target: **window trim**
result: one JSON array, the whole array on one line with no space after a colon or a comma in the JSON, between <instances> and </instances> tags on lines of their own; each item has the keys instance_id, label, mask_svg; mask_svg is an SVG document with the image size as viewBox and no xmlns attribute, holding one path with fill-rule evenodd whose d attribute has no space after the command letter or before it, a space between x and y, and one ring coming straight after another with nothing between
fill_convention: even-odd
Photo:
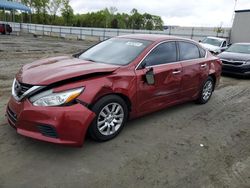
<instances>
[{"instance_id":1,"label":"window trim","mask_svg":"<svg viewBox=\"0 0 250 188\"><path fill-rule=\"evenodd\" d=\"M155 67L162 66L170 64L181 63L192 60L203 59L207 58L208 54L208 51L202 47L200 45L200 47L206 51L206 53L204 57L200 57L195 59L184 60L180 61L179 56L179 48L177 43L180 42L185 42L190 43L196 45L199 50L198 45L191 41L183 40L175 40L171 39L169 40L165 40L160 42L150 49L147 53L140 61L137 65L134 70L141 70L142 68L140 67L145 58L158 46L163 43L168 42L175 42L176 44L176 48L178 48L177 51L177 61L175 62L171 62L163 64L156 65L150 66L145 66L151 68L151 67ZM200 49L199 52L200 54Z\"/></svg>"}]
</instances>

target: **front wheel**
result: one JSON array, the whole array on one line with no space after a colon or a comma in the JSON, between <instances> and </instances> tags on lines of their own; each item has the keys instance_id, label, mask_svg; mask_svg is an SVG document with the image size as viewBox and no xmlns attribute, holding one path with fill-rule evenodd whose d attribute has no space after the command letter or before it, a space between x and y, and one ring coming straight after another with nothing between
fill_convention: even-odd
<instances>
[{"instance_id":1,"label":"front wheel","mask_svg":"<svg viewBox=\"0 0 250 188\"><path fill-rule=\"evenodd\" d=\"M204 104L208 102L212 95L214 88L214 82L213 78L209 76L207 80L204 83L202 87L202 89L199 95L199 97L197 101L196 102L200 104Z\"/></svg>"},{"instance_id":2,"label":"front wheel","mask_svg":"<svg viewBox=\"0 0 250 188\"><path fill-rule=\"evenodd\" d=\"M128 115L128 109L126 104L122 98L118 96L114 95L109 95L102 98L96 103L93 105L92 109L96 114L96 116L89 128L89 133L92 138L97 141L106 141L111 139L118 135L121 131L127 119Z\"/></svg>"}]
</instances>

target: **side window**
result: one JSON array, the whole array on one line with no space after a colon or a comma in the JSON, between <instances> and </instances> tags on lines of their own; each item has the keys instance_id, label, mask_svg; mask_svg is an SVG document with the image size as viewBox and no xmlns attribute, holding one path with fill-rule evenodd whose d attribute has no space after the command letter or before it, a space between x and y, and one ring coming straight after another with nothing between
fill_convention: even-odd
<instances>
[{"instance_id":1,"label":"side window","mask_svg":"<svg viewBox=\"0 0 250 188\"><path fill-rule=\"evenodd\" d=\"M186 60L196 59L200 58L200 55L198 47L194 44L186 42L179 42L180 58L181 61Z\"/></svg>"},{"instance_id":2,"label":"side window","mask_svg":"<svg viewBox=\"0 0 250 188\"><path fill-rule=\"evenodd\" d=\"M204 48L199 48L200 52L200 57L203 58L206 56L206 50L202 49Z\"/></svg>"},{"instance_id":3,"label":"side window","mask_svg":"<svg viewBox=\"0 0 250 188\"><path fill-rule=\"evenodd\" d=\"M226 41L224 41L222 45L222 47L226 47Z\"/></svg>"},{"instance_id":4,"label":"side window","mask_svg":"<svg viewBox=\"0 0 250 188\"><path fill-rule=\"evenodd\" d=\"M163 64L172 62L176 62L177 61L177 57L176 44L175 42L167 42L162 44L161 44L158 46L144 59L143 64L146 64L146 66L150 66Z\"/></svg>"}]
</instances>

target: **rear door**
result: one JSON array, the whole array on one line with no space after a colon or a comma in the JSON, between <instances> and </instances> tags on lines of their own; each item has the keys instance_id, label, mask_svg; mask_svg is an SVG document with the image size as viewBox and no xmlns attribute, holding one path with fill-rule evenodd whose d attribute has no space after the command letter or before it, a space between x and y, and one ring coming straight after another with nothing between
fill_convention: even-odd
<instances>
[{"instance_id":1,"label":"rear door","mask_svg":"<svg viewBox=\"0 0 250 188\"><path fill-rule=\"evenodd\" d=\"M139 114L143 114L151 112L163 108L172 103L174 103L179 100L179 96L182 76L182 69L181 65L177 60L177 49L176 42L173 41L169 42L165 42L160 44L151 51L143 61L142 64L146 64L146 68L140 68L136 70L137 80L137 100L138 102L137 107ZM153 68L155 80L155 82L152 86L145 82L145 74L149 68Z\"/></svg>"},{"instance_id":2,"label":"rear door","mask_svg":"<svg viewBox=\"0 0 250 188\"><path fill-rule=\"evenodd\" d=\"M178 43L179 55L179 59L181 63L183 72L182 82L181 84L182 98L185 99L191 99L198 95L199 92L203 83L206 79L208 74L208 66L207 61L205 57L206 53L203 49L199 47L195 44L191 42L183 41L179 41ZM200 51L203 50L203 52Z\"/></svg>"}]
</instances>

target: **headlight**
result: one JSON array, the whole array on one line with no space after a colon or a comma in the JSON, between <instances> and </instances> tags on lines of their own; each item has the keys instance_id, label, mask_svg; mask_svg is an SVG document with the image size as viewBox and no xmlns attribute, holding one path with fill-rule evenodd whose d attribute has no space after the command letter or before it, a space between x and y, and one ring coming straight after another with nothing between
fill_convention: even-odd
<instances>
[{"instance_id":1,"label":"headlight","mask_svg":"<svg viewBox=\"0 0 250 188\"><path fill-rule=\"evenodd\" d=\"M244 63L244 64L249 65L250 65L250 60L249 60Z\"/></svg>"},{"instance_id":2,"label":"headlight","mask_svg":"<svg viewBox=\"0 0 250 188\"><path fill-rule=\"evenodd\" d=\"M52 89L38 94L30 98L30 100L33 104L35 106L58 106L64 104L66 104L70 102L79 96L84 89L83 87L81 88L79 88L66 91L57 93L54 93Z\"/></svg>"}]
</instances>

